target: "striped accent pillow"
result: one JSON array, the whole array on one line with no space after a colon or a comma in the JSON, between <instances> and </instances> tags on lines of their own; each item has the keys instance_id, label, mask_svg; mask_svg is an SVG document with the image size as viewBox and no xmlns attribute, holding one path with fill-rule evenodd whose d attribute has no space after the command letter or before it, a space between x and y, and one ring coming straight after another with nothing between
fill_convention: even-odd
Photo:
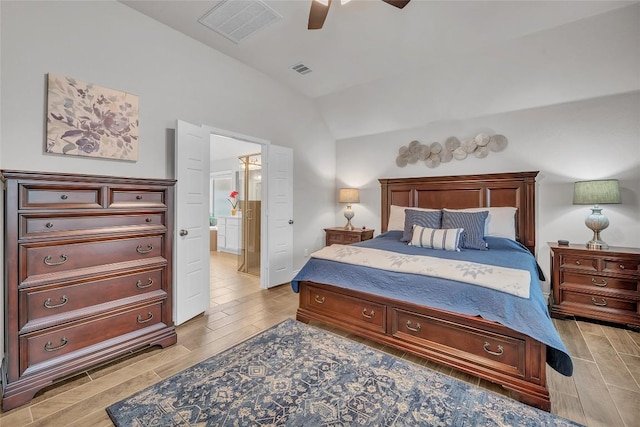
<instances>
[{"instance_id":1,"label":"striped accent pillow","mask_svg":"<svg viewBox=\"0 0 640 427\"><path fill-rule=\"evenodd\" d=\"M448 229L436 229L424 227L417 225L413 229L413 235L409 244L413 246L450 251L460 251L459 245L461 236L464 230L462 228Z\"/></svg>"},{"instance_id":2,"label":"striped accent pillow","mask_svg":"<svg viewBox=\"0 0 640 427\"><path fill-rule=\"evenodd\" d=\"M404 242L408 242L412 240L413 228L416 225L435 229L440 228L442 212L441 210L429 210L429 211L409 209L405 209L405 220L403 236L400 240Z\"/></svg>"},{"instance_id":3,"label":"striped accent pillow","mask_svg":"<svg viewBox=\"0 0 640 427\"><path fill-rule=\"evenodd\" d=\"M484 240L485 232L485 225L488 215L488 211L476 212L470 212L452 211L444 210L442 217L442 228L463 228L464 230L461 240L461 247L467 249L488 250L486 241Z\"/></svg>"}]
</instances>

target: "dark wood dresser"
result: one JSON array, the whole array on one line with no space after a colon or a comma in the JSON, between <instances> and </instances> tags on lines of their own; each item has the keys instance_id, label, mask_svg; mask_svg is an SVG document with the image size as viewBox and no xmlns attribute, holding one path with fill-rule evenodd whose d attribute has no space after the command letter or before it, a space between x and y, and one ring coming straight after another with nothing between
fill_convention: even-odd
<instances>
[{"instance_id":1,"label":"dark wood dresser","mask_svg":"<svg viewBox=\"0 0 640 427\"><path fill-rule=\"evenodd\" d=\"M606 250L597 250L587 249L583 244L559 245L555 243L549 243L551 251L552 294L550 304L550 314L557 317L572 315L624 324L636 328L640 328L640 248L611 247Z\"/></svg>"},{"instance_id":2,"label":"dark wood dresser","mask_svg":"<svg viewBox=\"0 0 640 427\"><path fill-rule=\"evenodd\" d=\"M3 396L2 403L4 411L29 402L37 391L59 379L148 346L169 346L177 341L172 319L172 274L173 180L145 179L13 171L2 173L5 187L5 352L2 367Z\"/></svg>"},{"instance_id":3,"label":"dark wood dresser","mask_svg":"<svg viewBox=\"0 0 640 427\"><path fill-rule=\"evenodd\" d=\"M343 227L333 227L324 229L325 233L325 243L327 247L333 244L350 244L372 239L374 231L373 229L360 229L348 230Z\"/></svg>"}]
</instances>

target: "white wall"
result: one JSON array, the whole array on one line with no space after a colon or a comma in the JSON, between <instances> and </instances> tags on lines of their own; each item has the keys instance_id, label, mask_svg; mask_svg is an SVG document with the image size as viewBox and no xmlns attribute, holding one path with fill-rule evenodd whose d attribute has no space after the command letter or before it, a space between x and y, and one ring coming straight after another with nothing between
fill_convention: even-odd
<instances>
[{"instance_id":1,"label":"white wall","mask_svg":"<svg viewBox=\"0 0 640 427\"><path fill-rule=\"evenodd\" d=\"M546 242L567 239L572 242L583 243L591 239L592 233L584 224L584 219L590 213L589 206L572 206L573 181L587 179L616 178L620 180L622 195L622 205L603 205L605 214L610 220L610 227L602 232L602 237L609 245L640 247L640 112L640 91L624 94L482 117L430 123L422 127L338 141L337 150L337 186L359 186L361 203L352 206L355 212L354 225L380 228L380 193L379 178L450 175L524 171L540 171L537 180L537 254L540 265L547 275L549 267L549 249ZM473 136L479 132L505 135L509 141L508 149L499 153L491 152L485 159L478 159L473 156L461 161L453 160L430 170L423 162L401 168L396 166L395 161L399 148L413 140L428 143L436 141L443 142L451 135L461 139ZM336 205L336 224L343 224L342 206ZM543 285L548 292L548 283Z\"/></svg>"},{"instance_id":2,"label":"white wall","mask_svg":"<svg viewBox=\"0 0 640 427\"><path fill-rule=\"evenodd\" d=\"M292 147L294 151L294 268L300 268L305 261L302 249L322 246L322 229L334 218L335 143L313 103L262 74L115 1L69 2L65 1L19 2L3 1L0 30L1 73L0 90L2 98L0 145L0 168L159 178L173 178L173 144L175 120L179 119L268 140L275 144ZM126 162L45 154L46 76L49 72L136 94L140 97L140 141L138 162Z\"/></svg>"}]
</instances>

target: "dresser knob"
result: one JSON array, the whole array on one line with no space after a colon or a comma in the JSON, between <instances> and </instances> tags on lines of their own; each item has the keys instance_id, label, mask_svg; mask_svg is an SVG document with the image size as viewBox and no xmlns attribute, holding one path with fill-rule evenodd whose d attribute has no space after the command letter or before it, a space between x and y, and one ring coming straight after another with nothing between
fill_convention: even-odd
<instances>
[{"instance_id":1,"label":"dresser knob","mask_svg":"<svg viewBox=\"0 0 640 427\"><path fill-rule=\"evenodd\" d=\"M581 261L580 260L576 260L576 264L579 265L581 265Z\"/></svg>"},{"instance_id":2,"label":"dresser knob","mask_svg":"<svg viewBox=\"0 0 640 427\"><path fill-rule=\"evenodd\" d=\"M49 222L45 224L46 228L51 228L53 227L53 223L51 222Z\"/></svg>"},{"instance_id":3,"label":"dresser knob","mask_svg":"<svg viewBox=\"0 0 640 427\"><path fill-rule=\"evenodd\" d=\"M142 245L138 245L136 248L136 251L140 254L145 254L149 253L153 250L153 246L151 244L147 244L149 245L146 245L146 249L143 249Z\"/></svg>"},{"instance_id":4,"label":"dresser knob","mask_svg":"<svg viewBox=\"0 0 640 427\"><path fill-rule=\"evenodd\" d=\"M69 197L65 194L63 194L62 196L61 194L61 199L63 200L67 200L68 198Z\"/></svg>"},{"instance_id":5,"label":"dresser knob","mask_svg":"<svg viewBox=\"0 0 640 427\"><path fill-rule=\"evenodd\" d=\"M141 195L137 195L136 198L137 200L141 200L142 198L142 196Z\"/></svg>"},{"instance_id":6,"label":"dresser knob","mask_svg":"<svg viewBox=\"0 0 640 427\"><path fill-rule=\"evenodd\" d=\"M147 218L144 220L148 223L151 223L152 222L152 218Z\"/></svg>"},{"instance_id":7,"label":"dresser knob","mask_svg":"<svg viewBox=\"0 0 640 427\"><path fill-rule=\"evenodd\" d=\"M625 270L625 266L621 264L619 266L620 271L621 270Z\"/></svg>"}]
</instances>

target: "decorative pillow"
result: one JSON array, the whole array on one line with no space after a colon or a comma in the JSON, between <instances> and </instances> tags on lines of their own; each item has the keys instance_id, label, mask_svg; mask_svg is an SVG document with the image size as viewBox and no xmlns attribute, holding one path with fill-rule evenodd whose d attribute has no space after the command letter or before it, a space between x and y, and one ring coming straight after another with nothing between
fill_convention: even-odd
<instances>
[{"instance_id":1,"label":"decorative pillow","mask_svg":"<svg viewBox=\"0 0 640 427\"><path fill-rule=\"evenodd\" d=\"M400 240L404 242L408 242L412 240L413 230L414 226L417 225L424 227L432 228L436 229L440 228L442 212L439 210L432 210L426 211L411 209L405 209L405 215L404 232L402 237Z\"/></svg>"},{"instance_id":2,"label":"decorative pillow","mask_svg":"<svg viewBox=\"0 0 640 427\"><path fill-rule=\"evenodd\" d=\"M461 248L487 250L487 244L484 238L485 223L488 216L488 211L476 212L466 212L443 210L442 221L442 228L464 228L461 239Z\"/></svg>"},{"instance_id":3,"label":"decorative pillow","mask_svg":"<svg viewBox=\"0 0 640 427\"><path fill-rule=\"evenodd\" d=\"M477 212L488 211L488 217L485 226L485 236L508 238L512 240L516 240L515 220L515 216L517 209L514 207L488 207L484 208L452 209L444 209L447 210L457 212Z\"/></svg>"},{"instance_id":4,"label":"decorative pillow","mask_svg":"<svg viewBox=\"0 0 640 427\"><path fill-rule=\"evenodd\" d=\"M395 230L404 231L405 217L405 209L409 209L421 211L441 211L438 209L420 208L394 205L390 205L390 210L388 223L387 227L387 231L391 231Z\"/></svg>"},{"instance_id":5,"label":"decorative pillow","mask_svg":"<svg viewBox=\"0 0 640 427\"><path fill-rule=\"evenodd\" d=\"M448 229L436 229L423 227L416 225L413 230L412 238L409 244L414 246L435 249L451 251L460 251L460 239L464 231L462 228Z\"/></svg>"}]
</instances>

